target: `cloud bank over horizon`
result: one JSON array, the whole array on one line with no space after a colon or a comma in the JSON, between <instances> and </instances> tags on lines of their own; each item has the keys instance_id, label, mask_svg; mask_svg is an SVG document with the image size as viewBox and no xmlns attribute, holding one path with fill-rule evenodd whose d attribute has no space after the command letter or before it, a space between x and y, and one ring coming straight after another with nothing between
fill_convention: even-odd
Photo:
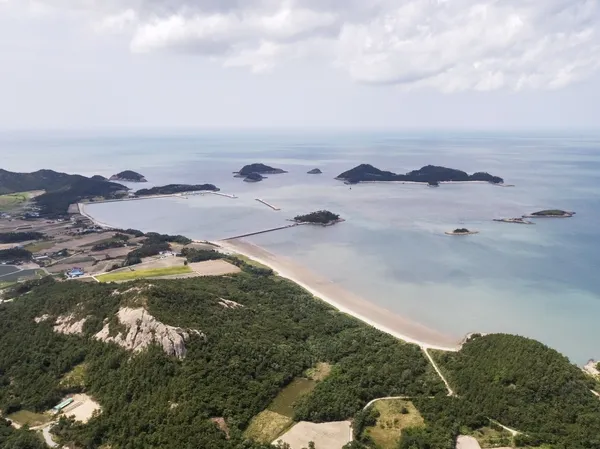
<instances>
[{"instance_id":1,"label":"cloud bank over horizon","mask_svg":"<svg viewBox=\"0 0 600 449\"><path fill-rule=\"evenodd\" d=\"M316 64L331 65L348 74L355 82L378 85L395 85L406 89L431 88L442 92L558 89L592 76L600 66L600 0L233 0L38 0L29 2L29 9L55 14L77 14L99 35L118 33L126 36L132 53L174 52L205 57L226 67L242 67L254 72L270 71L293 60L307 60ZM0 0L0 8L11 8L19 0Z\"/></svg>"}]
</instances>

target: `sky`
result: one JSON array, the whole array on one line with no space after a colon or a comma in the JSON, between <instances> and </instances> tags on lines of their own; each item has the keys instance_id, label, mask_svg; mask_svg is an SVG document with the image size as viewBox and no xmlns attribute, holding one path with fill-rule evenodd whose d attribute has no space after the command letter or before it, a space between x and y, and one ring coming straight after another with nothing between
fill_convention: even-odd
<instances>
[{"instance_id":1,"label":"sky","mask_svg":"<svg viewBox=\"0 0 600 449\"><path fill-rule=\"evenodd\" d=\"M0 129L177 128L512 129L598 129L600 117L600 0L0 0Z\"/></svg>"}]
</instances>

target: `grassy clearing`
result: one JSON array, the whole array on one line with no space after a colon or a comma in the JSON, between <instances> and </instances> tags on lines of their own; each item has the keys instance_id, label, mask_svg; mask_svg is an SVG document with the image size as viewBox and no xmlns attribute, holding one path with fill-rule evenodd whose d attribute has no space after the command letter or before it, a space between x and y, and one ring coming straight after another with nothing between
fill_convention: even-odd
<instances>
[{"instance_id":1,"label":"grassy clearing","mask_svg":"<svg viewBox=\"0 0 600 449\"><path fill-rule=\"evenodd\" d=\"M11 420L21 425L27 425L31 427L42 425L47 423L51 421L51 417L49 415L36 413L24 410L22 410L15 413L6 416Z\"/></svg>"},{"instance_id":2,"label":"grassy clearing","mask_svg":"<svg viewBox=\"0 0 600 449\"><path fill-rule=\"evenodd\" d=\"M331 372L332 367L330 364L323 362L319 362L315 367L307 370L305 374L307 378L318 382L323 380L328 377Z\"/></svg>"},{"instance_id":3,"label":"grassy clearing","mask_svg":"<svg viewBox=\"0 0 600 449\"><path fill-rule=\"evenodd\" d=\"M64 376L60 383L63 386L67 388L83 388L85 385L86 364L83 363L76 366L68 373Z\"/></svg>"},{"instance_id":4,"label":"grassy clearing","mask_svg":"<svg viewBox=\"0 0 600 449\"><path fill-rule=\"evenodd\" d=\"M33 253L35 253L52 248L55 244L55 242L50 240L46 241L40 241L32 243L23 248Z\"/></svg>"},{"instance_id":5,"label":"grassy clearing","mask_svg":"<svg viewBox=\"0 0 600 449\"><path fill-rule=\"evenodd\" d=\"M507 431L501 428L484 427L470 434L477 439L482 448L512 447L513 439L511 434Z\"/></svg>"},{"instance_id":6,"label":"grassy clearing","mask_svg":"<svg viewBox=\"0 0 600 449\"><path fill-rule=\"evenodd\" d=\"M101 282L115 282L126 281L144 278L165 276L192 273L192 269L188 266L175 266L171 267L150 269L145 269L112 273L96 276L96 278Z\"/></svg>"},{"instance_id":7,"label":"grassy clearing","mask_svg":"<svg viewBox=\"0 0 600 449\"><path fill-rule=\"evenodd\" d=\"M14 281L0 281L0 290L6 288L10 287L11 286L16 284L18 282Z\"/></svg>"},{"instance_id":8,"label":"grassy clearing","mask_svg":"<svg viewBox=\"0 0 600 449\"><path fill-rule=\"evenodd\" d=\"M249 257L236 253L234 256L238 259L242 260L248 264L256 267L266 269L271 268L254 260L249 258Z\"/></svg>"},{"instance_id":9,"label":"grassy clearing","mask_svg":"<svg viewBox=\"0 0 600 449\"><path fill-rule=\"evenodd\" d=\"M29 199L30 195L26 192L21 192L15 193L10 194L0 195L0 211L9 211L15 208Z\"/></svg>"},{"instance_id":10,"label":"grassy clearing","mask_svg":"<svg viewBox=\"0 0 600 449\"><path fill-rule=\"evenodd\" d=\"M244 433L245 437L261 443L271 443L286 431L293 423L293 419L269 410L265 410L254 417L251 421L248 427Z\"/></svg>"},{"instance_id":11,"label":"grassy clearing","mask_svg":"<svg viewBox=\"0 0 600 449\"><path fill-rule=\"evenodd\" d=\"M369 435L378 448L385 449L393 449L397 448L399 439L402 429L410 427L416 427L425 425L423 418L411 401L398 399L396 400L386 400L375 402L374 407L379 411L380 415L375 426L367 427L364 432Z\"/></svg>"},{"instance_id":12,"label":"grassy clearing","mask_svg":"<svg viewBox=\"0 0 600 449\"><path fill-rule=\"evenodd\" d=\"M294 415L294 411L293 407L295 402L301 397L311 392L316 386L316 382L313 380L302 378L295 379L282 390L271 403L267 409L290 418L291 419Z\"/></svg>"}]
</instances>

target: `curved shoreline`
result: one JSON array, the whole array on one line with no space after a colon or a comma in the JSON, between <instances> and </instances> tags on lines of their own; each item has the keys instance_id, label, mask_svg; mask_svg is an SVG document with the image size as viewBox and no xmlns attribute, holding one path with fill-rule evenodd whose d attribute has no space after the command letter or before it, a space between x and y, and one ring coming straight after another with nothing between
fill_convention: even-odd
<instances>
[{"instance_id":1,"label":"curved shoreline","mask_svg":"<svg viewBox=\"0 0 600 449\"><path fill-rule=\"evenodd\" d=\"M77 203L78 211L79 209L79 214L86 218L96 225L102 228L109 229L115 229L115 227L101 222L97 220L90 215L85 211L85 204L83 203Z\"/></svg>"},{"instance_id":2,"label":"curved shoreline","mask_svg":"<svg viewBox=\"0 0 600 449\"><path fill-rule=\"evenodd\" d=\"M290 280L303 288L317 298L322 300L342 312L352 316L377 329L403 341L417 345L425 349L434 349L446 351L458 351L461 346L459 341L385 309L362 298L323 278L290 260L284 257L277 256L254 244L241 240L229 240L225 241L209 242L226 250L240 254L271 268L280 276Z\"/></svg>"}]
</instances>

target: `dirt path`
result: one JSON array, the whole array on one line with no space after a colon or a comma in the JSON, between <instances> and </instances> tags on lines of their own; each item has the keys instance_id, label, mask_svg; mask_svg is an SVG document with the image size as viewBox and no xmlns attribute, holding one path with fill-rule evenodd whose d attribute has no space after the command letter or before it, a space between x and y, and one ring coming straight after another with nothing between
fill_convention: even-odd
<instances>
[{"instance_id":1,"label":"dirt path","mask_svg":"<svg viewBox=\"0 0 600 449\"><path fill-rule=\"evenodd\" d=\"M55 423L51 423L43 428L42 430L42 434L45 441L48 446L52 448L57 447L58 447L58 443L54 441L50 432L51 429Z\"/></svg>"},{"instance_id":2,"label":"dirt path","mask_svg":"<svg viewBox=\"0 0 600 449\"><path fill-rule=\"evenodd\" d=\"M422 348L422 349L431 364L437 373L444 383L448 391L448 396L454 396L455 394L448 382L440 370L431 356L428 352L427 348L423 347Z\"/></svg>"},{"instance_id":3,"label":"dirt path","mask_svg":"<svg viewBox=\"0 0 600 449\"><path fill-rule=\"evenodd\" d=\"M502 424L495 420L488 418L493 423L501 427L505 430L511 433L513 437L521 433L521 432L518 431L514 429L508 427Z\"/></svg>"}]
</instances>

